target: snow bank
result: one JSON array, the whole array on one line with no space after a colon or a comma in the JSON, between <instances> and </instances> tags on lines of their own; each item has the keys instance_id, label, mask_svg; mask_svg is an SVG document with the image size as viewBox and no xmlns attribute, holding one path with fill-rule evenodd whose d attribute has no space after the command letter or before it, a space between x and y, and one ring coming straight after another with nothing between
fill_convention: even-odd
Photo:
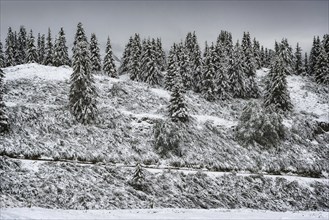
<instances>
[{"instance_id":1,"label":"snow bank","mask_svg":"<svg viewBox=\"0 0 329 220\"><path fill-rule=\"evenodd\" d=\"M222 126L227 127L229 128L237 125L237 122L235 121L229 120L222 118L214 116L204 115L192 115L192 117L196 118L199 123L204 123L208 121L210 121L216 126Z\"/></svg>"},{"instance_id":2,"label":"snow bank","mask_svg":"<svg viewBox=\"0 0 329 220\"><path fill-rule=\"evenodd\" d=\"M270 220L279 219L328 219L329 212L313 212L309 211L291 212L277 212L260 210L244 209L211 209L207 210L201 209L142 209L120 210L70 210L50 209L38 208L32 207L34 208L6 208L1 210L0 218L4 220L9 219L272 219Z\"/></svg>"},{"instance_id":3,"label":"snow bank","mask_svg":"<svg viewBox=\"0 0 329 220\"><path fill-rule=\"evenodd\" d=\"M14 80L22 78L31 78L29 79L36 77L41 78L47 80L57 80L61 81L69 79L72 72L72 68L65 66L58 67L46 66L34 63L29 63L31 64L24 64L11 67L8 67L3 69L5 73L5 80Z\"/></svg>"},{"instance_id":4,"label":"snow bank","mask_svg":"<svg viewBox=\"0 0 329 220\"><path fill-rule=\"evenodd\" d=\"M318 116L320 120L329 122L329 104L320 101L318 95L311 91L307 90L304 88L305 84L305 77L292 75L294 76L289 76L287 77L288 87L293 104L296 111L300 112L304 111L305 112L314 114ZM316 87L316 84L312 86Z\"/></svg>"}]
</instances>

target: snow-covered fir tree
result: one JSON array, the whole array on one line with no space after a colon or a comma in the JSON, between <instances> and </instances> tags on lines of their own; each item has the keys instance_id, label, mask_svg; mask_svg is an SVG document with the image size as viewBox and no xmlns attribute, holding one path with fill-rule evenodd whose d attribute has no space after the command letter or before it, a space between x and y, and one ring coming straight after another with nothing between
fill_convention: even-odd
<instances>
[{"instance_id":1,"label":"snow-covered fir tree","mask_svg":"<svg viewBox=\"0 0 329 220\"><path fill-rule=\"evenodd\" d=\"M323 37L322 44L327 54L329 55L329 34L325 34Z\"/></svg>"},{"instance_id":2,"label":"snow-covered fir tree","mask_svg":"<svg viewBox=\"0 0 329 220\"><path fill-rule=\"evenodd\" d=\"M261 67L266 67L266 58L265 51L263 46L261 46L260 55L260 59Z\"/></svg>"},{"instance_id":3,"label":"snow-covered fir tree","mask_svg":"<svg viewBox=\"0 0 329 220\"><path fill-rule=\"evenodd\" d=\"M5 55L6 67L11 66L12 66L16 65L15 58L15 48L14 37L14 33L12 31L11 27L8 28L8 33L5 41L6 43L5 51Z\"/></svg>"},{"instance_id":4,"label":"snow-covered fir tree","mask_svg":"<svg viewBox=\"0 0 329 220\"><path fill-rule=\"evenodd\" d=\"M63 28L61 28L58 34L58 36L56 40L55 41L53 57L53 65L55 66L70 65L70 61L68 53L68 48L66 45L66 41L65 34Z\"/></svg>"},{"instance_id":5,"label":"snow-covered fir tree","mask_svg":"<svg viewBox=\"0 0 329 220\"><path fill-rule=\"evenodd\" d=\"M74 40L73 45L72 51L74 52L76 45L80 42L87 42L88 45L88 43L87 38L85 34L85 32L83 28L83 26L81 22L79 22L77 26L77 29Z\"/></svg>"},{"instance_id":6,"label":"snow-covered fir tree","mask_svg":"<svg viewBox=\"0 0 329 220\"><path fill-rule=\"evenodd\" d=\"M42 34L38 33L37 38L37 49L36 47L37 53L37 63L41 64L43 63L40 63L39 50L40 52L41 42L41 35Z\"/></svg>"},{"instance_id":7,"label":"snow-covered fir tree","mask_svg":"<svg viewBox=\"0 0 329 220\"><path fill-rule=\"evenodd\" d=\"M43 33L40 38L40 43L38 40L38 46L37 50L38 56L38 63L43 64L43 63L45 56L45 36Z\"/></svg>"},{"instance_id":8,"label":"snow-covered fir tree","mask_svg":"<svg viewBox=\"0 0 329 220\"><path fill-rule=\"evenodd\" d=\"M286 77L289 72L286 61L284 60L288 52L285 44L280 44L278 53L276 54L272 64L271 69L267 77L266 82L264 98L264 103L265 107L273 105L274 107L283 111L290 111L293 107L287 86L287 82Z\"/></svg>"},{"instance_id":9,"label":"snow-covered fir tree","mask_svg":"<svg viewBox=\"0 0 329 220\"><path fill-rule=\"evenodd\" d=\"M244 62L243 60L244 66L244 70L248 77L254 77L256 73L256 66L254 57L253 50L250 38L250 36L249 32L244 32L242 40L242 45L241 43L243 55Z\"/></svg>"},{"instance_id":10,"label":"snow-covered fir tree","mask_svg":"<svg viewBox=\"0 0 329 220\"><path fill-rule=\"evenodd\" d=\"M157 55L158 64L160 67L161 71L164 71L167 65L166 62L166 55L164 50L162 46L162 42L160 38L157 38L156 41L155 46L156 50L155 50L157 54L156 57Z\"/></svg>"},{"instance_id":11,"label":"snow-covered fir tree","mask_svg":"<svg viewBox=\"0 0 329 220\"><path fill-rule=\"evenodd\" d=\"M320 53L318 57L317 58L317 62L315 66L315 79L317 83L321 83L324 84L329 85L329 58L328 54L325 49L323 45L320 45Z\"/></svg>"},{"instance_id":12,"label":"snow-covered fir tree","mask_svg":"<svg viewBox=\"0 0 329 220\"><path fill-rule=\"evenodd\" d=\"M201 89L202 94L206 100L211 101L215 101L217 97L217 93L216 84L215 82L216 78L215 65L213 60L213 56L216 56L216 51L215 51L213 46L211 46L208 52L203 64L202 85Z\"/></svg>"},{"instance_id":13,"label":"snow-covered fir tree","mask_svg":"<svg viewBox=\"0 0 329 220\"><path fill-rule=\"evenodd\" d=\"M159 84L160 84L161 79L161 75L160 68L158 65L157 60L156 53L152 44L152 42L149 38L143 48L143 52L141 56L141 65L142 75L143 81L152 85Z\"/></svg>"},{"instance_id":14,"label":"snow-covered fir tree","mask_svg":"<svg viewBox=\"0 0 329 220\"><path fill-rule=\"evenodd\" d=\"M205 46L203 54L203 58L204 60L207 56L209 51L209 47L207 41L205 42Z\"/></svg>"},{"instance_id":15,"label":"snow-covered fir tree","mask_svg":"<svg viewBox=\"0 0 329 220\"><path fill-rule=\"evenodd\" d=\"M7 132L9 129L8 118L6 110L6 108L5 104L3 100L4 90L4 73L1 68L0 71L0 133Z\"/></svg>"},{"instance_id":16,"label":"snow-covered fir tree","mask_svg":"<svg viewBox=\"0 0 329 220\"><path fill-rule=\"evenodd\" d=\"M258 98L260 95L259 89L257 84L255 80L256 72L256 67L253 50L250 38L250 36L249 32L244 32L241 45L242 51L243 66L244 72L246 75L245 87L246 91L246 97L249 98Z\"/></svg>"},{"instance_id":17,"label":"snow-covered fir tree","mask_svg":"<svg viewBox=\"0 0 329 220\"><path fill-rule=\"evenodd\" d=\"M175 83L175 76L178 71L177 54L177 48L176 44L174 44L169 51L168 58L168 62L167 73L165 77L165 88L171 92Z\"/></svg>"},{"instance_id":18,"label":"snow-covered fir tree","mask_svg":"<svg viewBox=\"0 0 329 220\"><path fill-rule=\"evenodd\" d=\"M132 35L129 39L129 40L125 47L121 61L121 64L118 71L119 71L120 76L121 75L129 71L130 66L129 66L131 62L131 54L133 43L133 38Z\"/></svg>"},{"instance_id":19,"label":"snow-covered fir tree","mask_svg":"<svg viewBox=\"0 0 329 220\"><path fill-rule=\"evenodd\" d=\"M45 54L43 64L46 65L52 66L53 64L53 45L52 41L51 32L50 28L48 28L48 34L46 39L46 43Z\"/></svg>"},{"instance_id":20,"label":"snow-covered fir tree","mask_svg":"<svg viewBox=\"0 0 329 220\"><path fill-rule=\"evenodd\" d=\"M105 53L103 64L103 70L104 74L108 75L109 76L114 78L118 78L118 74L116 69L113 57L112 49L110 39L108 36L107 41Z\"/></svg>"},{"instance_id":21,"label":"snow-covered fir tree","mask_svg":"<svg viewBox=\"0 0 329 220\"><path fill-rule=\"evenodd\" d=\"M201 88L202 67L202 57L200 48L197 39L196 33L194 31L193 33L189 32L186 37L184 45L185 45L186 50L188 53L190 65L190 69L192 74L191 79L192 80L191 85L192 89L196 92L200 92L201 90L200 86Z\"/></svg>"},{"instance_id":22,"label":"snow-covered fir tree","mask_svg":"<svg viewBox=\"0 0 329 220\"><path fill-rule=\"evenodd\" d=\"M230 56L229 63L228 73L231 92L232 97L237 98L243 98L246 96L245 81L245 76L243 66L242 53L241 48L239 44L239 42L237 42L234 51Z\"/></svg>"},{"instance_id":23,"label":"snow-covered fir tree","mask_svg":"<svg viewBox=\"0 0 329 220\"><path fill-rule=\"evenodd\" d=\"M141 81L141 71L140 69L141 65L140 61L142 49L141 42L139 34L135 33L135 35L133 41L132 49L131 54L131 61L129 73L130 79L133 80Z\"/></svg>"},{"instance_id":24,"label":"snow-covered fir tree","mask_svg":"<svg viewBox=\"0 0 329 220\"><path fill-rule=\"evenodd\" d=\"M91 61L92 67L92 71L97 72L101 71L101 64L100 51L98 41L95 34L93 33L91 34L90 45Z\"/></svg>"},{"instance_id":25,"label":"snow-covered fir tree","mask_svg":"<svg viewBox=\"0 0 329 220\"><path fill-rule=\"evenodd\" d=\"M234 52L226 49L224 45L225 45L225 40L224 42L220 41L216 46L215 49L215 53L212 58L215 65L215 74L216 72L215 79L217 93L217 97L221 100L225 100L229 98L230 98L229 92L230 88L230 86L228 81L229 75L228 77L229 61L230 55Z\"/></svg>"},{"instance_id":26,"label":"snow-covered fir tree","mask_svg":"<svg viewBox=\"0 0 329 220\"><path fill-rule=\"evenodd\" d=\"M316 71L316 66L318 57L320 53L320 45L321 45L320 41L319 36L313 38L313 42L312 47L310 52L309 61L309 75L314 75Z\"/></svg>"},{"instance_id":27,"label":"snow-covered fir tree","mask_svg":"<svg viewBox=\"0 0 329 220\"><path fill-rule=\"evenodd\" d=\"M283 40L282 38L281 44L279 45L279 49L280 53L281 51L284 47L285 53L281 53L283 60L285 63L285 64L287 71L287 75L289 75L293 74L295 65L295 57L294 57L292 48L289 44L287 39L285 37Z\"/></svg>"},{"instance_id":28,"label":"snow-covered fir tree","mask_svg":"<svg viewBox=\"0 0 329 220\"><path fill-rule=\"evenodd\" d=\"M302 53L301 53L302 51L299 45L299 43L297 43L295 54L295 69L294 67L295 72L297 75L301 75L303 72L303 66L302 57Z\"/></svg>"},{"instance_id":29,"label":"snow-covered fir tree","mask_svg":"<svg viewBox=\"0 0 329 220\"><path fill-rule=\"evenodd\" d=\"M187 122L189 119L188 111L187 106L184 95L185 93L184 87L180 73L178 72L176 67L175 75L174 73L175 81L175 82L173 86L169 102L169 106L168 107L169 111L169 115L172 121L176 122L178 121L183 122Z\"/></svg>"},{"instance_id":30,"label":"snow-covered fir tree","mask_svg":"<svg viewBox=\"0 0 329 220\"><path fill-rule=\"evenodd\" d=\"M17 51L19 58L19 63L17 64L22 64L26 62L27 43L27 34L26 30L24 26L20 26L20 29L18 35L17 44Z\"/></svg>"},{"instance_id":31,"label":"snow-covered fir tree","mask_svg":"<svg viewBox=\"0 0 329 220\"><path fill-rule=\"evenodd\" d=\"M15 64L17 65L21 63L20 54L18 50L18 45L19 47L18 42L18 36L16 30L14 33L14 52Z\"/></svg>"},{"instance_id":32,"label":"snow-covered fir tree","mask_svg":"<svg viewBox=\"0 0 329 220\"><path fill-rule=\"evenodd\" d=\"M0 68L6 67L5 66L5 58L3 50L3 46L1 42L0 43Z\"/></svg>"},{"instance_id":33,"label":"snow-covered fir tree","mask_svg":"<svg viewBox=\"0 0 329 220\"><path fill-rule=\"evenodd\" d=\"M303 70L304 72L302 73L306 75L309 71L309 64L307 52L306 51L304 57Z\"/></svg>"},{"instance_id":34,"label":"snow-covered fir tree","mask_svg":"<svg viewBox=\"0 0 329 220\"><path fill-rule=\"evenodd\" d=\"M83 27L81 23L79 23L77 29L76 39L73 51L73 58L72 62L73 72L70 79L70 84L69 103L70 111L77 121L83 124L89 124L96 121L97 115L97 109L96 102L97 94L93 76L91 68L90 53L88 44Z\"/></svg>"},{"instance_id":35,"label":"snow-covered fir tree","mask_svg":"<svg viewBox=\"0 0 329 220\"><path fill-rule=\"evenodd\" d=\"M258 42L255 37L253 40L253 54L255 61L256 69L260 69L262 65L261 58L261 51L259 42Z\"/></svg>"},{"instance_id":36,"label":"snow-covered fir tree","mask_svg":"<svg viewBox=\"0 0 329 220\"><path fill-rule=\"evenodd\" d=\"M189 55L187 49L183 46L182 42L179 47L178 55L178 59L179 73L181 76L183 85L185 90L188 90L192 88L193 84L193 77L191 68L190 64L190 60Z\"/></svg>"},{"instance_id":37,"label":"snow-covered fir tree","mask_svg":"<svg viewBox=\"0 0 329 220\"><path fill-rule=\"evenodd\" d=\"M38 61L38 55L37 50L35 45L35 41L32 30L30 30L30 33L28 38L27 51L27 55L26 59L27 63L37 63Z\"/></svg>"}]
</instances>

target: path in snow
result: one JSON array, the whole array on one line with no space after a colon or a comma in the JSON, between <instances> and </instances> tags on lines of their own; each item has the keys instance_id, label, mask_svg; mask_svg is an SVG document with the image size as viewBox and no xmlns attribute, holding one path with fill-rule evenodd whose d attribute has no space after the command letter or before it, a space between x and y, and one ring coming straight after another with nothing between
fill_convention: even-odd
<instances>
[{"instance_id":1,"label":"path in snow","mask_svg":"<svg viewBox=\"0 0 329 220\"><path fill-rule=\"evenodd\" d=\"M0 219L4 220L15 219L272 219L270 220L279 219L328 219L329 213L320 211L316 212L312 211L286 212L277 212L261 210L243 209L211 209L207 210L203 209L137 209L115 210L70 210L50 209L38 208L32 207L34 208L7 208L1 209Z\"/></svg>"}]
</instances>

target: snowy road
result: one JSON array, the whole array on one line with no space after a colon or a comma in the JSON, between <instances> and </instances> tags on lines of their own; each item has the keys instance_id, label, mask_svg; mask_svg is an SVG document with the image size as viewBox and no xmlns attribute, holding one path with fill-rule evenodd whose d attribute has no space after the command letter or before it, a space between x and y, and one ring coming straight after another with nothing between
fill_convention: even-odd
<instances>
[{"instance_id":1,"label":"snowy road","mask_svg":"<svg viewBox=\"0 0 329 220\"><path fill-rule=\"evenodd\" d=\"M277 212L261 210L243 209L211 209L207 210L201 209L143 209L109 210L66 210L54 209L32 208L6 208L1 210L0 219L4 220L15 219L269 219L273 220L276 219L328 219L329 212L313 212L309 211L291 212Z\"/></svg>"}]
</instances>

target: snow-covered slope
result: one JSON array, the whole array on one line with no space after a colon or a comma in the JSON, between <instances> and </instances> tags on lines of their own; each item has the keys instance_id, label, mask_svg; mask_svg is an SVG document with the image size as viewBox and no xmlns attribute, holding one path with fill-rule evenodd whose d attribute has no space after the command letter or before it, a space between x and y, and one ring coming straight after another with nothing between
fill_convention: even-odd
<instances>
[{"instance_id":1,"label":"snow-covered slope","mask_svg":"<svg viewBox=\"0 0 329 220\"><path fill-rule=\"evenodd\" d=\"M96 80L99 96L98 100L99 120L97 124L89 126L83 126L75 122L67 109L69 86L69 78L72 70L68 67L51 67L35 64L27 64L3 69L6 74L5 86L6 92L4 99L7 104L11 125L11 133L2 137L0 149L1 154L39 158L44 157L59 159L74 159L92 161L103 161L119 163L134 164L138 161L146 164L203 167L212 170L222 171L233 170L245 170L253 172L263 171L272 173L285 172L302 173L307 176L313 173L329 172L327 156L329 152L328 134L319 135L313 138L304 123L311 123L317 120L326 120L329 95L320 91L318 86L305 77L295 76L289 76L288 81L292 99L295 105L293 113L284 119L287 131L286 139L281 145L279 149L264 149L259 146L250 149L240 146L234 139L234 129L243 108L248 100L236 99L226 102L208 102L197 94L188 90L186 97L192 119L188 126L182 127L181 155L161 158L154 149L154 141L153 128L154 124L167 119L167 108L170 94L165 90L159 87L153 88L146 84L132 81L125 75L117 79L96 75ZM268 69L257 71L258 81L261 85Z\"/></svg>"},{"instance_id":2,"label":"snow-covered slope","mask_svg":"<svg viewBox=\"0 0 329 220\"><path fill-rule=\"evenodd\" d=\"M124 75L117 79L96 75L95 80L99 95L98 100L99 120L95 125L84 126L75 122L68 109L69 80L72 69L68 67L49 67L36 64L27 64L3 69L6 74L4 100L7 105L11 128L10 133L0 137L0 155L15 157L37 159L87 161L97 165L81 165L74 163L47 162L40 166L33 166L0 156L1 173L1 206L9 207L18 206L23 207L27 205L67 209L148 208L153 203L162 208L178 207L185 208L257 208L277 210L328 210L329 204L327 197L329 186L327 180L300 182L298 179L242 175L222 175L218 173L202 172L204 170L279 174L284 173L293 175L326 176L329 172L329 134L312 134L315 121L326 121L329 94L325 92L325 88L318 86L306 77L296 76L288 76L288 83L295 110L284 118L286 137L278 148L244 147L235 142L234 130L244 106L249 100L235 99L225 102L208 102L198 94L188 91L186 95L187 102L192 120L187 125L180 128L181 136L180 155L171 154L166 157L161 157L154 148L154 125L167 119L167 110L170 94L160 87L151 87L147 84L131 81L128 76ZM138 162L155 167L171 166L200 169L200 172L147 172L146 177L149 189L144 192L135 189L128 184L134 169L117 168L117 163L134 166ZM264 69L257 72L257 81L261 86L268 70ZM307 104L309 97L313 98L309 101L317 105Z\"/></svg>"}]
</instances>

